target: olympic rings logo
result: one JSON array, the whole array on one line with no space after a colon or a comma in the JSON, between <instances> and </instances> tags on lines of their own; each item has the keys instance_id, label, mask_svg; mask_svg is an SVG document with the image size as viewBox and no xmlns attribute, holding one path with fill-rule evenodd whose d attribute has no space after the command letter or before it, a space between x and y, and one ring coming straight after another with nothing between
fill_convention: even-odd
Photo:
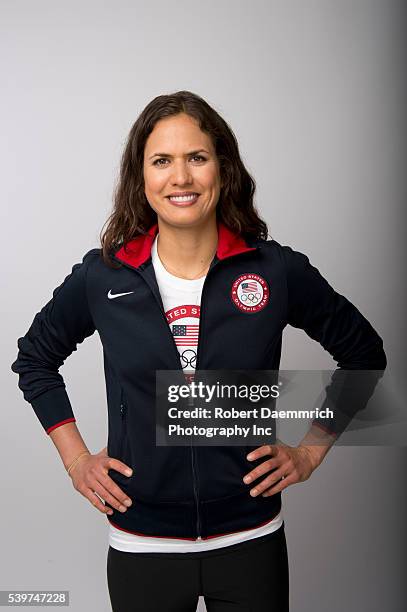
<instances>
[{"instance_id":1,"label":"olympic rings logo","mask_svg":"<svg viewBox=\"0 0 407 612\"><path fill-rule=\"evenodd\" d=\"M196 364L197 355L195 351L192 349L185 349L180 355L181 360L183 369L184 369L189 366L193 368L195 368Z\"/></svg>"},{"instance_id":2,"label":"olympic rings logo","mask_svg":"<svg viewBox=\"0 0 407 612\"><path fill-rule=\"evenodd\" d=\"M256 304L261 298L261 294L258 292L254 293L247 293L249 294L244 293L240 295L240 298L242 302L249 301L253 302L256 301Z\"/></svg>"}]
</instances>

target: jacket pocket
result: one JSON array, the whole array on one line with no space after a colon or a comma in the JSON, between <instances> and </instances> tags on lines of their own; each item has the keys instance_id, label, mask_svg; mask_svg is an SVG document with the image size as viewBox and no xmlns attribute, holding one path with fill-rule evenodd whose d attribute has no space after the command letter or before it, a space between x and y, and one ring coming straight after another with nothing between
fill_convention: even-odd
<instances>
[{"instance_id":1,"label":"jacket pocket","mask_svg":"<svg viewBox=\"0 0 407 612\"><path fill-rule=\"evenodd\" d=\"M127 430L127 405L124 397L124 393L121 387L120 396L120 434L119 441L118 454L121 461L125 460L123 459L125 452L126 448Z\"/></svg>"},{"instance_id":2,"label":"jacket pocket","mask_svg":"<svg viewBox=\"0 0 407 612\"><path fill-rule=\"evenodd\" d=\"M128 405L122 388L120 388L119 402L116 404L119 416L118 423L118 432L113 446L114 450L110 456L114 457L132 469L133 469L132 453L129 442L128 429ZM129 477L113 469L109 470L109 476L122 488L126 486L133 477L133 475Z\"/></svg>"}]
</instances>

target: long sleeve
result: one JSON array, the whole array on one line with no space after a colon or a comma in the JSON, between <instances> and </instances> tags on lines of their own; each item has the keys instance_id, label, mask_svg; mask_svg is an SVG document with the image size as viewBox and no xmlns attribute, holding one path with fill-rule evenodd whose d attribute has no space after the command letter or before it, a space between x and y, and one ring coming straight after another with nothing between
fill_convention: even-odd
<instances>
[{"instance_id":1,"label":"long sleeve","mask_svg":"<svg viewBox=\"0 0 407 612\"><path fill-rule=\"evenodd\" d=\"M319 342L324 349L328 351L336 362L339 368L346 369L360 369L381 370L386 368L386 358L382 340L367 320L349 300L335 291L314 266L311 265L307 256L288 247L282 247L287 268L288 302L288 323L292 326L303 329L311 338Z\"/></svg>"},{"instance_id":2,"label":"long sleeve","mask_svg":"<svg viewBox=\"0 0 407 612\"><path fill-rule=\"evenodd\" d=\"M84 339L94 333L95 329L88 303L86 285L87 270L92 254L99 253L100 249L92 249L85 254L81 263L74 264L71 272L53 292L53 296L36 315L26 334L17 340L18 350L17 358L11 366L12 371L19 375L18 385L23 394L25 400L31 404L47 435L56 427L75 420L63 377L58 371L66 359Z\"/></svg>"},{"instance_id":3,"label":"long sleeve","mask_svg":"<svg viewBox=\"0 0 407 612\"><path fill-rule=\"evenodd\" d=\"M337 363L338 369L334 372L330 382L326 389L326 399L322 407L330 406L335 412L335 418L329 421L318 419L313 423L320 425L337 436L341 434L358 411L365 408L387 364L382 340L369 322L349 300L334 290L304 254L294 251L289 247L283 247L283 254L286 263L288 299L288 324L302 329L313 339L319 342L331 355ZM365 372L354 372L361 369Z\"/></svg>"}]
</instances>

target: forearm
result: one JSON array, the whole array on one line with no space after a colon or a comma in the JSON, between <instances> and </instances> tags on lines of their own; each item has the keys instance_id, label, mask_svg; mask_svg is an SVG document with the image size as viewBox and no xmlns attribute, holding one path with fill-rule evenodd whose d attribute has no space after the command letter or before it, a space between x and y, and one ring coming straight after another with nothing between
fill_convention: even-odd
<instances>
[{"instance_id":1,"label":"forearm","mask_svg":"<svg viewBox=\"0 0 407 612\"><path fill-rule=\"evenodd\" d=\"M86 451L90 452L87 447L74 421L60 426L53 430L49 435L57 449L65 467L66 470L78 456L80 454Z\"/></svg>"}]
</instances>

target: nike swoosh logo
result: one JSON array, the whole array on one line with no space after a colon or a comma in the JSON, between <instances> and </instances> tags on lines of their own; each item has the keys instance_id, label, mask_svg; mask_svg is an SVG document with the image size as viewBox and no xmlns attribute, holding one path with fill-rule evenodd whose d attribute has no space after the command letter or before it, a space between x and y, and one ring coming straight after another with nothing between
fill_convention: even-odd
<instances>
[{"instance_id":1,"label":"nike swoosh logo","mask_svg":"<svg viewBox=\"0 0 407 612\"><path fill-rule=\"evenodd\" d=\"M110 289L108 293L108 298L110 299L114 299L118 297L119 297L133 293L135 292L133 291L122 293L112 294Z\"/></svg>"}]
</instances>

